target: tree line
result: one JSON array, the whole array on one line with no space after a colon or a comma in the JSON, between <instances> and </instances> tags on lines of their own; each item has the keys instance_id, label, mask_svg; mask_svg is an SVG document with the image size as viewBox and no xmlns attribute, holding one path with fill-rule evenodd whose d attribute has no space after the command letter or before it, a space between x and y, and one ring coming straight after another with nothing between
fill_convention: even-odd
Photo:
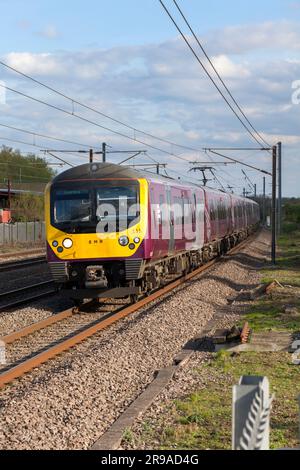
<instances>
[{"instance_id":1,"label":"tree line","mask_svg":"<svg viewBox=\"0 0 300 470\"><path fill-rule=\"evenodd\" d=\"M0 150L0 187L7 188L9 183L12 189L32 189L44 187L56 174L54 170L50 167L45 159L34 154L22 155L20 151L4 146ZM12 221L23 221L44 220L44 197L40 195L28 192L11 197Z\"/></svg>"}]
</instances>

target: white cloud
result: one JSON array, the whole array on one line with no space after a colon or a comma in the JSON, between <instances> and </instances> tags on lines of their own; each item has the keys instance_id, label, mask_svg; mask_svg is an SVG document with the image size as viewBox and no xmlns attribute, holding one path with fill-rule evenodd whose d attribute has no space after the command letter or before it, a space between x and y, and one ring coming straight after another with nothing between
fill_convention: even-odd
<instances>
[{"instance_id":1,"label":"white cloud","mask_svg":"<svg viewBox=\"0 0 300 470\"><path fill-rule=\"evenodd\" d=\"M199 141L200 137L201 139L201 134L202 133L198 132L192 130L190 131L185 132L185 137L186 135L187 139L190 139L195 141Z\"/></svg>"},{"instance_id":2,"label":"white cloud","mask_svg":"<svg viewBox=\"0 0 300 470\"><path fill-rule=\"evenodd\" d=\"M73 76L77 80L99 79L108 66L107 61L101 60L101 53L96 55L87 53L57 53L59 54L48 53L10 52L6 57L6 61L10 66L18 69L27 74L39 75L47 77L49 75L58 77L67 76L70 80Z\"/></svg>"},{"instance_id":3,"label":"white cloud","mask_svg":"<svg viewBox=\"0 0 300 470\"><path fill-rule=\"evenodd\" d=\"M300 35L298 23L285 20L277 22L267 22L259 24L253 24L227 27L222 30L215 31L208 36L205 41L208 46L211 46L210 53L215 53L216 50L219 53L241 54L257 50L280 50L284 49L289 50L300 50Z\"/></svg>"},{"instance_id":4,"label":"white cloud","mask_svg":"<svg viewBox=\"0 0 300 470\"><path fill-rule=\"evenodd\" d=\"M5 82L4 82L0 80L0 106L2 107L4 107L2 106L6 104L6 89L3 87L5 86Z\"/></svg>"},{"instance_id":5,"label":"white cloud","mask_svg":"<svg viewBox=\"0 0 300 470\"><path fill-rule=\"evenodd\" d=\"M279 134L272 134L268 135L267 138L275 142L281 141L283 142L285 146L299 146L300 142L300 136L298 135L292 135L281 133L277 133Z\"/></svg>"},{"instance_id":6,"label":"white cloud","mask_svg":"<svg viewBox=\"0 0 300 470\"><path fill-rule=\"evenodd\" d=\"M232 61L229 57L223 54L223 55L212 57L212 61L217 70L223 78L235 78L239 79L242 77L249 77L250 73L247 67L243 64L237 64Z\"/></svg>"},{"instance_id":7,"label":"white cloud","mask_svg":"<svg viewBox=\"0 0 300 470\"><path fill-rule=\"evenodd\" d=\"M48 53L32 54L34 53L24 52L20 53L14 52L10 52L6 57L6 62L12 67L16 68L21 71L27 74L48 75L59 75L64 71L63 64L52 54Z\"/></svg>"}]
</instances>

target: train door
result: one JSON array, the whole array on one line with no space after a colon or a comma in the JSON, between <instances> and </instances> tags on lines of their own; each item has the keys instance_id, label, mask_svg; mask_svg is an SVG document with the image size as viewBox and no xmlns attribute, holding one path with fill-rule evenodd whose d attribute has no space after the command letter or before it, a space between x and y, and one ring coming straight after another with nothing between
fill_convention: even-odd
<instances>
[{"instance_id":1,"label":"train door","mask_svg":"<svg viewBox=\"0 0 300 470\"><path fill-rule=\"evenodd\" d=\"M195 212L196 222L195 228L196 234L195 249L199 249L202 248L205 242L205 225L207 225L207 221L205 221L205 192L201 189L197 189L194 195Z\"/></svg>"},{"instance_id":2,"label":"train door","mask_svg":"<svg viewBox=\"0 0 300 470\"><path fill-rule=\"evenodd\" d=\"M160 256L164 257L168 255L169 249L169 239L170 235L169 224L170 216L168 208L167 199L167 195L165 187L161 187L161 192L159 195L159 206L160 212L159 229L160 251Z\"/></svg>"},{"instance_id":3,"label":"train door","mask_svg":"<svg viewBox=\"0 0 300 470\"><path fill-rule=\"evenodd\" d=\"M174 242L175 250L178 251L182 250L186 247L183 239L183 220L184 216L183 211L183 197L184 195L182 189L174 187L171 190L171 195L172 209L174 216Z\"/></svg>"},{"instance_id":4,"label":"train door","mask_svg":"<svg viewBox=\"0 0 300 470\"><path fill-rule=\"evenodd\" d=\"M161 189L159 185L155 184L151 185L151 233L152 253L152 257L156 259L160 257L162 249L161 244L162 220L162 215L160 201Z\"/></svg>"},{"instance_id":5,"label":"train door","mask_svg":"<svg viewBox=\"0 0 300 470\"><path fill-rule=\"evenodd\" d=\"M244 221L244 227L245 229L248 225L248 208L246 203L244 200L243 205Z\"/></svg>"},{"instance_id":6,"label":"train door","mask_svg":"<svg viewBox=\"0 0 300 470\"><path fill-rule=\"evenodd\" d=\"M218 201L217 217L219 225L218 239L219 238L223 238L223 237L225 234L225 226L224 207L224 200L223 196L220 196L217 201Z\"/></svg>"},{"instance_id":7,"label":"train door","mask_svg":"<svg viewBox=\"0 0 300 470\"><path fill-rule=\"evenodd\" d=\"M230 220L230 232L233 232L235 229L236 222L235 217L235 203L233 198L230 194L229 198L230 198L229 204L230 204L229 214Z\"/></svg>"},{"instance_id":8,"label":"train door","mask_svg":"<svg viewBox=\"0 0 300 470\"><path fill-rule=\"evenodd\" d=\"M214 232L215 236L212 238L217 239L218 239L220 235L220 226L221 222L219 218L219 203L218 196L216 196L214 195L212 199L213 209L214 230Z\"/></svg>"},{"instance_id":9,"label":"train door","mask_svg":"<svg viewBox=\"0 0 300 470\"><path fill-rule=\"evenodd\" d=\"M226 232L228 236L232 231L232 213L231 198L229 194L225 196L225 214L227 222L226 226L227 228Z\"/></svg>"},{"instance_id":10,"label":"train door","mask_svg":"<svg viewBox=\"0 0 300 470\"><path fill-rule=\"evenodd\" d=\"M174 231L174 213L172 205L171 195L171 191L170 187L167 187L166 192L167 205L169 209L169 228L170 232L169 241L169 254L173 254L175 246Z\"/></svg>"}]
</instances>

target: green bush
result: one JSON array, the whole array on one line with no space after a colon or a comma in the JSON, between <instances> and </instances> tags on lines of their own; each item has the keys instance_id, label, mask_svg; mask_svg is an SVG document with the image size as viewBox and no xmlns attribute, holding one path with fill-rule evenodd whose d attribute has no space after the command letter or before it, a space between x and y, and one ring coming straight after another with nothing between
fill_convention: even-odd
<instances>
[{"instance_id":1,"label":"green bush","mask_svg":"<svg viewBox=\"0 0 300 470\"><path fill-rule=\"evenodd\" d=\"M22 222L27 221L40 221L44 220L44 200L43 196L36 195L29 193L25 193L23 194L12 198L11 202L12 216L13 220Z\"/></svg>"},{"instance_id":2,"label":"green bush","mask_svg":"<svg viewBox=\"0 0 300 470\"><path fill-rule=\"evenodd\" d=\"M282 225L282 232L286 234L290 234L296 231L297 231L298 227L297 223L293 222L291 222L285 221Z\"/></svg>"},{"instance_id":3,"label":"green bush","mask_svg":"<svg viewBox=\"0 0 300 470\"><path fill-rule=\"evenodd\" d=\"M284 206L284 215L285 221L289 222L293 222L297 224L300 224L300 201L297 199L287 202Z\"/></svg>"}]
</instances>

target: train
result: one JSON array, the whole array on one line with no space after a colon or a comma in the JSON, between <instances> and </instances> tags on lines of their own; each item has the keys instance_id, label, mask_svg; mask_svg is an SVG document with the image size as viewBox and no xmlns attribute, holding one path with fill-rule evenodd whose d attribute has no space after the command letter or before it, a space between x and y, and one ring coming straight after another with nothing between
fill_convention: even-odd
<instances>
[{"instance_id":1,"label":"train","mask_svg":"<svg viewBox=\"0 0 300 470\"><path fill-rule=\"evenodd\" d=\"M260 211L257 203L249 199L217 190L126 166L109 163L92 162L69 169L57 175L47 186L45 192L45 210L47 259L54 281L62 292L78 305L86 299L117 298L129 297L133 301L165 285L173 279L188 273L216 257L224 254L255 231L260 222Z\"/></svg>"}]
</instances>

